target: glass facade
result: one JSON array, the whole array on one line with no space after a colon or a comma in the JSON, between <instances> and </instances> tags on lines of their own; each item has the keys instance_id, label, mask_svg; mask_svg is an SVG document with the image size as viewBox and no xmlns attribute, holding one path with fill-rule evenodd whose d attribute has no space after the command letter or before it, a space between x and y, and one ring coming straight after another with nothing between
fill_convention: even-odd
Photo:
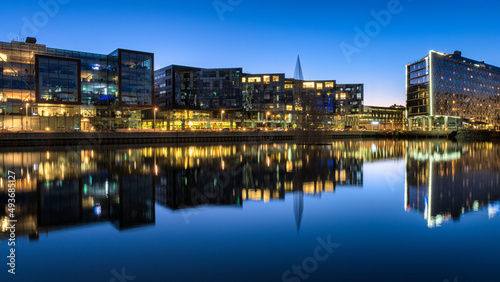
<instances>
[{"instance_id":1,"label":"glass facade","mask_svg":"<svg viewBox=\"0 0 500 282\"><path fill-rule=\"evenodd\" d=\"M500 126L500 68L463 57L458 51L453 54L447 54L431 51L428 56L418 62L407 65L407 99L408 117L423 115L439 118L444 116L449 117L460 118L464 121L480 122L492 126Z\"/></svg>"},{"instance_id":2,"label":"glass facade","mask_svg":"<svg viewBox=\"0 0 500 282\"><path fill-rule=\"evenodd\" d=\"M164 109L194 109L205 110L228 109L242 109L242 68L213 69L205 69L173 65L161 69L155 72L155 93L156 105Z\"/></svg>"},{"instance_id":3,"label":"glass facade","mask_svg":"<svg viewBox=\"0 0 500 282\"><path fill-rule=\"evenodd\" d=\"M48 48L44 45L12 41L11 43L0 42L0 113L1 127L5 130L84 130L128 127L141 124L133 117L141 115L134 114L142 108L153 106L154 54L119 49L108 55L97 54Z\"/></svg>"},{"instance_id":4,"label":"glass facade","mask_svg":"<svg viewBox=\"0 0 500 282\"><path fill-rule=\"evenodd\" d=\"M153 106L153 97L152 93L153 89L153 77L154 73L153 68L153 54L131 51L119 50L120 70L120 83L121 93L120 98L121 104L131 106Z\"/></svg>"},{"instance_id":5,"label":"glass facade","mask_svg":"<svg viewBox=\"0 0 500 282\"><path fill-rule=\"evenodd\" d=\"M36 55L36 76L37 102L42 103L78 103L80 100L80 63L78 60L68 59L63 59L55 57L42 56Z\"/></svg>"}]
</instances>

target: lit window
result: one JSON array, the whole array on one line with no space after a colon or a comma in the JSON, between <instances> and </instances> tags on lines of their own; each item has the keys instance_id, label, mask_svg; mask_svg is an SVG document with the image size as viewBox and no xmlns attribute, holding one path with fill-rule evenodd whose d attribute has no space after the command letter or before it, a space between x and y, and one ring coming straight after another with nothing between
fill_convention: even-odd
<instances>
[{"instance_id":1,"label":"lit window","mask_svg":"<svg viewBox=\"0 0 500 282\"><path fill-rule=\"evenodd\" d=\"M304 82L303 84L303 88L315 88L315 83L313 82Z\"/></svg>"},{"instance_id":2,"label":"lit window","mask_svg":"<svg viewBox=\"0 0 500 282\"><path fill-rule=\"evenodd\" d=\"M332 82L326 82L325 84L325 88L334 88L334 83Z\"/></svg>"},{"instance_id":3,"label":"lit window","mask_svg":"<svg viewBox=\"0 0 500 282\"><path fill-rule=\"evenodd\" d=\"M336 94L335 97L336 100L340 99L339 98L339 94Z\"/></svg>"},{"instance_id":4,"label":"lit window","mask_svg":"<svg viewBox=\"0 0 500 282\"><path fill-rule=\"evenodd\" d=\"M273 82L279 82L280 81L280 77L278 76L273 76Z\"/></svg>"},{"instance_id":5,"label":"lit window","mask_svg":"<svg viewBox=\"0 0 500 282\"><path fill-rule=\"evenodd\" d=\"M285 84L285 89L292 89L293 88L293 84Z\"/></svg>"},{"instance_id":6,"label":"lit window","mask_svg":"<svg viewBox=\"0 0 500 282\"><path fill-rule=\"evenodd\" d=\"M242 78L242 82L245 83L246 83L246 78Z\"/></svg>"},{"instance_id":7,"label":"lit window","mask_svg":"<svg viewBox=\"0 0 500 282\"><path fill-rule=\"evenodd\" d=\"M317 89L323 89L323 83L317 83Z\"/></svg>"},{"instance_id":8,"label":"lit window","mask_svg":"<svg viewBox=\"0 0 500 282\"><path fill-rule=\"evenodd\" d=\"M287 111L292 111L293 110L293 106L289 105L287 105L286 109L287 107Z\"/></svg>"},{"instance_id":9,"label":"lit window","mask_svg":"<svg viewBox=\"0 0 500 282\"><path fill-rule=\"evenodd\" d=\"M270 82L270 76L264 76L264 82L265 84L269 84Z\"/></svg>"},{"instance_id":10,"label":"lit window","mask_svg":"<svg viewBox=\"0 0 500 282\"><path fill-rule=\"evenodd\" d=\"M248 82L251 83L261 83L261 77L250 77L249 79L248 77Z\"/></svg>"},{"instance_id":11,"label":"lit window","mask_svg":"<svg viewBox=\"0 0 500 282\"><path fill-rule=\"evenodd\" d=\"M346 93L341 93L340 98L341 100L345 100L346 98Z\"/></svg>"}]
</instances>

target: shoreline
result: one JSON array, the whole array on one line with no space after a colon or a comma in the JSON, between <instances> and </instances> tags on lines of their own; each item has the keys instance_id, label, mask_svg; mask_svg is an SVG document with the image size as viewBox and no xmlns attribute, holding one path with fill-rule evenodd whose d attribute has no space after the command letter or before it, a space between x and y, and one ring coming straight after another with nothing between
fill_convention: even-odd
<instances>
[{"instance_id":1,"label":"shoreline","mask_svg":"<svg viewBox=\"0 0 500 282\"><path fill-rule=\"evenodd\" d=\"M460 141L487 141L500 140L500 132L492 131L419 131L406 132L394 131L390 132L370 131L299 131L224 132L49 132L34 132L6 133L0 134L0 145L6 147L41 147L64 146L89 146L112 145L124 145L173 144L202 144L236 142L294 142L302 144L322 144L337 140L389 139L402 140L429 139L448 139Z\"/></svg>"}]
</instances>

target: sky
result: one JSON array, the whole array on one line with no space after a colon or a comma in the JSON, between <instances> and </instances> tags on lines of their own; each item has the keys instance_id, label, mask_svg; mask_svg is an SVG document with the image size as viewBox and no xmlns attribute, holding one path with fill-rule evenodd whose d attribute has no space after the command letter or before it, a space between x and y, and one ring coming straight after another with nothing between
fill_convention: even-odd
<instances>
[{"instance_id":1,"label":"sky","mask_svg":"<svg viewBox=\"0 0 500 282\"><path fill-rule=\"evenodd\" d=\"M426 56L430 50L451 53L459 49L465 57L500 66L500 18L497 14L500 2L487 0L481 1L382 0L322 1L315 0L303 1L219 0L147 1L43 0L37 1L18 0L2 2L3 13L0 22L0 41L9 42L14 37L35 36L40 44L56 48L108 54L118 48L129 49L155 53L155 69L174 64L201 67L242 67L245 73L285 73L287 77L293 77L297 55L300 54L305 80L335 80L339 83L365 83L365 105L386 106L405 103L405 65Z\"/></svg>"}]
</instances>

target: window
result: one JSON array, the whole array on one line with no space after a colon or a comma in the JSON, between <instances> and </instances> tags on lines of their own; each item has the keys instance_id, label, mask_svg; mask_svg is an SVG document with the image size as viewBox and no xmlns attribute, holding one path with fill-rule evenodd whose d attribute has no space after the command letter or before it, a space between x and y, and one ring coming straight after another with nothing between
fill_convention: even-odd
<instances>
[{"instance_id":1,"label":"window","mask_svg":"<svg viewBox=\"0 0 500 282\"><path fill-rule=\"evenodd\" d=\"M341 100L345 100L346 98L346 93L341 93L340 98Z\"/></svg>"},{"instance_id":2,"label":"window","mask_svg":"<svg viewBox=\"0 0 500 282\"><path fill-rule=\"evenodd\" d=\"M248 79L248 83L261 83L261 77L249 77Z\"/></svg>"},{"instance_id":3,"label":"window","mask_svg":"<svg viewBox=\"0 0 500 282\"><path fill-rule=\"evenodd\" d=\"M270 84L270 76L264 76L264 83L266 84Z\"/></svg>"},{"instance_id":4,"label":"window","mask_svg":"<svg viewBox=\"0 0 500 282\"><path fill-rule=\"evenodd\" d=\"M293 89L293 84L285 84L285 89Z\"/></svg>"},{"instance_id":5,"label":"window","mask_svg":"<svg viewBox=\"0 0 500 282\"><path fill-rule=\"evenodd\" d=\"M273 76L273 82L279 82L280 81L280 77L278 76Z\"/></svg>"},{"instance_id":6,"label":"window","mask_svg":"<svg viewBox=\"0 0 500 282\"><path fill-rule=\"evenodd\" d=\"M323 83L317 83L317 89L321 89L319 90L323 89Z\"/></svg>"},{"instance_id":7,"label":"window","mask_svg":"<svg viewBox=\"0 0 500 282\"><path fill-rule=\"evenodd\" d=\"M246 83L246 78L244 76L242 79L242 83Z\"/></svg>"},{"instance_id":8,"label":"window","mask_svg":"<svg viewBox=\"0 0 500 282\"><path fill-rule=\"evenodd\" d=\"M326 82L325 85L326 88L334 88L334 83L332 82Z\"/></svg>"},{"instance_id":9,"label":"window","mask_svg":"<svg viewBox=\"0 0 500 282\"><path fill-rule=\"evenodd\" d=\"M303 88L313 88L315 87L315 83L313 82L304 82L303 84Z\"/></svg>"}]
</instances>

